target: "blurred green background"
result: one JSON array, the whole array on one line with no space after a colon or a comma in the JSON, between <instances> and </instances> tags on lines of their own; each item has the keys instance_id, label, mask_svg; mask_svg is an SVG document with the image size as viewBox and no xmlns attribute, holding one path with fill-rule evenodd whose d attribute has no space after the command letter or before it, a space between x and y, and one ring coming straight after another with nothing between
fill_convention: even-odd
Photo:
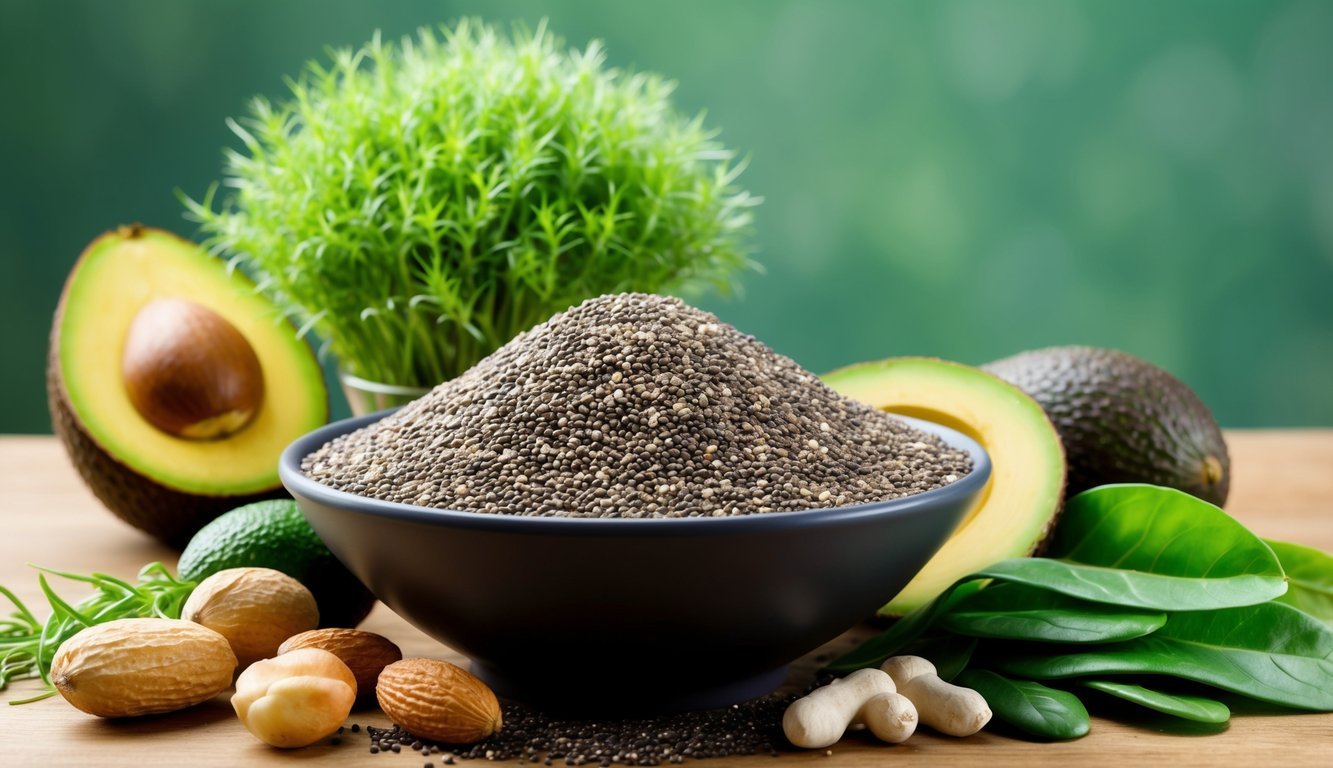
<instances>
[{"instance_id":1,"label":"blurred green background","mask_svg":"<svg viewBox=\"0 0 1333 768\"><path fill-rule=\"evenodd\" d=\"M469 14L494 21L550 19L550 28L575 47L601 37L614 65L657 71L679 81L677 104L687 112L703 110L726 144L752 156L742 184L766 200L757 211L756 244L767 273L747 275L743 298L706 300L705 306L817 372L860 359L923 353L976 364L1040 345L1083 343L1121 348L1168 368L1197 390L1225 426L1333 426L1333 2L973 0L942 2L512 2L241 0L231 2L6 0L0 12L0 432L48 432L43 383L46 336L64 276L87 241L106 229L135 220L193 235L173 191L199 196L221 172L222 147L238 144L223 124L258 93L281 98L285 79L330 46L359 45L378 28L390 37Z\"/></svg>"}]
</instances>

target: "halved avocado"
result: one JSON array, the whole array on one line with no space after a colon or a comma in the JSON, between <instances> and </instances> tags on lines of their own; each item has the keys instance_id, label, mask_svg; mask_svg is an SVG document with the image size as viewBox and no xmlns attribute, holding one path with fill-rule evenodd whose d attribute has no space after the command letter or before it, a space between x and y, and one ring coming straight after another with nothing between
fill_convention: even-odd
<instances>
[{"instance_id":1,"label":"halved avocado","mask_svg":"<svg viewBox=\"0 0 1333 768\"><path fill-rule=\"evenodd\" d=\"M171 545L182 548L194 532L222 512L251 501L283 495L277 472L277 456L290 441L328 421L328 398L322 372L309 347L245 277L194 244L166 232L135 225L101 235L85 249L66 282L53 324L47 375L48 399L54 426L79 472L99 499L119 517Z\"/></svg>"},{"instance_id":2,"label":"halved avocado","mask_svg":"<svg viewBox=\"0 0 1333 768\"><path fill-rule=\"evenodd\" d=\"M992 477L978 502L934 557L895 598L880 610L881 615L901 616L930 601L959 578L1004 559L1030 555L1044 542L1061 509L1066 469L1060 437L1039 404L1016 387L974 367L932 358L904 357L849 366L824 375L824 382L840 393L878 409L929 420L964 432L982 444L992 461Z\"/></svg>"}]
</instances>

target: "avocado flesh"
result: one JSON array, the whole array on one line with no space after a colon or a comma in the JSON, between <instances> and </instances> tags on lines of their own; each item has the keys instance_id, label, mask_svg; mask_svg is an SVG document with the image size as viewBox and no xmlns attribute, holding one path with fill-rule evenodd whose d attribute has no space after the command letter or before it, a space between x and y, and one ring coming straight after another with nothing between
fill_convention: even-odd
<instances>
[{"instance_id":1,"label":"avocado flesh","mask_svg":"<svg viewBox=\"0 0 1333 768\"><path fill-rule=\"evenodd\" d=\"M67 280L56 315L48 364L48 399L55 428L78 470L101 501L124 520L175 546L182 546L193 532L223 511L253 500L282 495L276 464L281 450L295 438L327 422L328 402L322 372L309 348L287 323L275 322L276 310L254 291L253 284L196 245L159 230L131 226L102 235L86 248ZM225 318L244 335L260 361L268 387L253 421L239 432L219 440L188 440L162 431L144 419L131 402L122 379L121 356L130 323L145 304L162 297L179 297L203 305Z\"/></svg>"},{"instance_id":2,"label":"avocado flesh","mask_svg":"<svg viewBox=\"0 0 1333 768\"><path fill-rule=\"evenodd\" d=\"M1141 359L1116 350L1082 346L1064 346L1026 352L988 364L983 368L1018 386L1040 403L1059 431L1069 460L1068 495L1109 483L1148 483L1176 488L1219 506L1224 505L1229 492L1230 462L1223 434L1208 408L1191 389L1168 372Z\"/></svg>"},{"instance_id":3,"label":"avocado flesh","mask_svg":"<svg viewBox=\"0 0 1333 768\"><path fill-rule=\"evenodd\" d=\"M881 615L901 616L929 602L958 579L1003 559L1031 555L1045 540L1061 509L1065 476L1064 457L1058 435L1039 405L1013 386L973 367L936 359L906 357L849 366L824 375L823 380L837 392L879 409L933 421L962 431L977 440L987 451L992 463L992 476L982 496L942 547L903 590L879 611Z\"/></svg>"}]
</instances>

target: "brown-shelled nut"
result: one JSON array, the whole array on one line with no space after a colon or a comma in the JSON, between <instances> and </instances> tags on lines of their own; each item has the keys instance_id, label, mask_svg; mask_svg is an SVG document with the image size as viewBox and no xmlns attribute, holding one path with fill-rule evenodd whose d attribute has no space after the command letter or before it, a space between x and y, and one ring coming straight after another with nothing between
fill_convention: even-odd
<instances>
[{"instance_id":1,"label":"brown-shelled nut","mask_svg":"<svg viewBox=\"0 0 1333 768\"><path fill-rule=\"evenodd\" d=\"M153 618L120 619L86 628L63 642L52 660L51 680L62 696L77 709L101 717L126 717L175 711L209 700L230 686L237 661L226 639L214 631L187 621Z\"/></svg>"},{"instance_id":2,"label":"brown-shelled nut","mask_svg":"<svg viewBox=\"0 0 1333 768\"><path fill-rule=\"evenodd\" d=\"M502 725L502 715L496 695L482 681L456 665L441 660L414 658L391 663L380 674L377 685L377 698L381 708L390 719L415 736L442 743L459 745L477 742L499 731Z\"/></svg>"},{"instance_id":3,"label":"brown-shelled nut","mask_svg":"<svg viewBox=\"0 0 1333 768\"><path fill-rule=\"evenodd\" d=\"M355 676L359 696L366 697L373 695L379 675L386 666L402 659L401 649L390 640L378 634L361 630L340 628L328 628L307 631L289 637L278 648L279 655L303 648L316 648L332 653L345 663Z\"/></svg>"},{"instance_id":4,"label":"brown-shelled nut","mask_svg":"<svg viewBox=\"0 0 1333 768\"><path fill-rule=\"evenodd\" d=\"M222 570L204 579L191 594L182 609L182 618L205 626L223 635L231 645L241 669L258 660L275 656L281 643L290 636L318 627L318 608L313 596L303 584L281 572L266 568L244 567Z\"/></svg>"}]
</instances>

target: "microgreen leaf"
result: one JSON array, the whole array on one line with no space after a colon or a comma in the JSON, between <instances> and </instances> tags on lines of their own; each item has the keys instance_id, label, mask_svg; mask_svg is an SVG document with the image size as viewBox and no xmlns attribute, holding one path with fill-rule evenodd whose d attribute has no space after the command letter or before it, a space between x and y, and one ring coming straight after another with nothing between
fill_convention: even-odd
<instances>
[{"instance_id":1,"label":"microgreen leaf","mask_svg":"<svg viewBox=\"0 0 1333 768\"><path fill-rule=\"evenodd\" d=\"M247 118L227 122L243 148L225 152L225 178L197 201L181 196L189 216L201 223L211 251L244 267L303 332L313 329L356 376L392 384L430 386L457 375L519 332L589 297L619 291L686 291L705 285L725 287L730 274L749 265L747 239L755 199L735 184L740 164L701 121L678 115L669 102L672 84L655 75L623 72L606 66L600 43L570 52L541 25L533 32L520 27L508 39L481 22L466 20L437 34L427 29L396 44L376 38L358 50L339 49L289 82L290 96L280 104L256 99ZM231 192L219 201L219 185Z\"/></svg>"},{"instance_id":2,"label":"microgreen leaf","mask_svg":"<svg viewBox=\"0 0 1333 768\"><path fill-rule=\"evenodd\" d=\"M34 615L12 591L0 585L0 593L16 608L9 619L0 621L0 690L4 689L11 680L41 678L47 687L46 693L11 703L18 704L44 699L53 693L49 673L56 651L63 642L86 627L118 619L154 616L175 619L180 617L183 604L195 587L194 582L180 580L161 562L146 564L140 571L138 585L107 574L97 573L85 575L37 567L39 586L50 605L51 613L44 622L39 622ZM71 604L55 592L46 579L47 574L94 586L95 592L76 604Z\"/></svg>"}]
</instances>

